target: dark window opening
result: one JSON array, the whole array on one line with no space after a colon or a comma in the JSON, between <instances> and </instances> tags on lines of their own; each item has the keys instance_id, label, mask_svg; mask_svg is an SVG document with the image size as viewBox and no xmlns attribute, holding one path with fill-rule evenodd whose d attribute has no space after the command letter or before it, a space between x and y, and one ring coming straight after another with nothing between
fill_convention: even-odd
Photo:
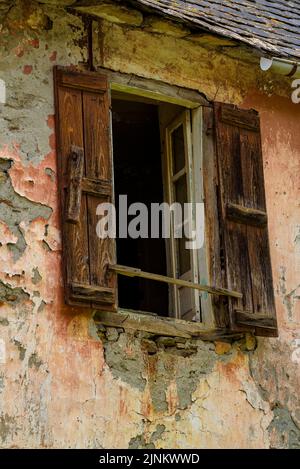
<instances>
[{"instance_id":1,"label":"dark window opening","mask_svg":"<svg viewBox=\"0 0 300 469\"><path fill-rule=\"evenodd\" d=\"M148 207L148 226L150 235L150 203L162 203L164 199L163 190L161 148L158 109L155 105L116 99L113 99L112 106L114 176L116 209L118 214L119 195L127 195L128 208L131 203L142 202ZM118 297L119 307L122 308L146 311L168 316L168 285L158 282L144 279L118 276ZM165 238L152 239L149 235L147 239L118 238L118 215L117 218L117 263L127 266L136 267L148 272L167 275ZM128 216L128 223L136 217Z\"/></svg>"}]
</instances>

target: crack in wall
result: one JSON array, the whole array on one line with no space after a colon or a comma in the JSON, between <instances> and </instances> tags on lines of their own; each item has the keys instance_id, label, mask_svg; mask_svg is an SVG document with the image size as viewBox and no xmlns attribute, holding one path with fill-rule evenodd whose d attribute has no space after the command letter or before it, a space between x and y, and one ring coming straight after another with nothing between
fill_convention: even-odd
<instances>
[{"instance_id":1,"label":"crack in wall","mask_svg":"<svg viewBox=\"0 0 300 469\"><path fill-rule=\"evenodd\" d=\"M300 299L299 295L297 295L297 291L299 290L300 286L300 284L295 287L295 288L288 292L286 286L286 270L285 266L280 268L279 287L279 293L282 297L282 301L287 311L287 316L290 321L295 321L294 312L295 301Z\"/></svg>"}]
</instances>

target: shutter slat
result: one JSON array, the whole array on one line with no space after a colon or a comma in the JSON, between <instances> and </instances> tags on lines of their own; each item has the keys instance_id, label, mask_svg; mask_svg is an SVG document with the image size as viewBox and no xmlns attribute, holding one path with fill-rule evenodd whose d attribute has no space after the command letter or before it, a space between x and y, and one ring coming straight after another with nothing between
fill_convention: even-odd
<instances>
[{"instance_id":1,"label":"shutter slat","mask_svg":"<svg viewBox=\"0 0 300 469\"><path fill-rule=\"evenodd\" d=\"M74 281L81 283L89 283L90 274L89 272L88 249L87 216L85 203L81 203L79 223L75 225L65 222L64 216L66 208L66 189L62 189L62 213L63 235L63 246L68 248L63 248L63 262L65 274L65 293L66 301L68 301L69 291L70 284ZM59 111L57 117L58 137L59 135L58 148L58 167L62 182L68 179L68 159L73 146L83 148L82 98L81 91L65 89L59 87L57 90L57 107Z\"/></svg>"},{"instance_id":2,"label":"shutter slat","mask_svg":"<svg viewBox=\"0 0 300 469\"><path fill-rule=\"evenodd\" d=\"M214 107L216 138L217 164L219 179L219 216L220 230L224 251L226 271L226 287L243 293L242 300L229 299L230 330L249 330L255 331L257 335L277 335L277 328L268 233L260 129L259 117L256 111L242 110L227 104L215 103Z\"/></svg>"},{"instance_id":3,"label":"shutter slat","mask_svg":"<svg viewBox=\"0 0 300 469\"><path fill-rule=\"evenodd\" d=\"M97 178L108 181L112 179L112 171L110 141L110 129L109 98L108 93L102 95L90 93L85 93L83 97L84 130L84 134L86 161L86 178ZM87 194L87 202L89 226L88 226L90 242L93 248L90 252L90 265L91 285L106 285L110 287L114 286L116 281L115 275L109 274L106 267L113 262L115 257L114 244L110 238L98 239L95 228L99 219L96 213L98 204L108 202L107 195L95 197Z\"/></svg>"},{"instance_id":4,"label":"shutter slat","mask_svg":"<svg viewBox=\"0 0 300 469\"><path fill-rule=\"evenodd\" d=\"M244 310L253 310L252 292L251 283L251 272L249 260L248 240L247 231L247 225L224 221L224 236L223 234L224 245L225 267L228 287L233 288L234 285L243 295L243 296L239 303ZM232 307L231 310L231 320L233 323L232 312Z\"/></svg>"}]
</instances>

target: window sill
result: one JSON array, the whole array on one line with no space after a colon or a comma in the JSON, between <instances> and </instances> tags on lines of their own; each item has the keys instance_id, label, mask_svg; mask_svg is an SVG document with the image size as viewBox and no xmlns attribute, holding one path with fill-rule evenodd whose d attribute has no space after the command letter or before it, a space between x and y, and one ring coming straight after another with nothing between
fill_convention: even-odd
<instances>
[{"instance_id":1,"label":"window sill","mask_svg":"<svg viewBox=\"0 0 300 469\"><path fill-rule=\"evenodd\" d=\"M232 333L225 329L206 329L203 324L195 323L177 319L158 316L153 314L122 309L120 309L116 312L95 311L94 318L95 322L100 323L106 326L115 327L120 327L126 330L137 331L142 331L162 336L180 337L188 339L197 338L203 340L210 341L219 340L223 338L239 338L243 336L243 333Z\"/></svg>"}]
</instances>

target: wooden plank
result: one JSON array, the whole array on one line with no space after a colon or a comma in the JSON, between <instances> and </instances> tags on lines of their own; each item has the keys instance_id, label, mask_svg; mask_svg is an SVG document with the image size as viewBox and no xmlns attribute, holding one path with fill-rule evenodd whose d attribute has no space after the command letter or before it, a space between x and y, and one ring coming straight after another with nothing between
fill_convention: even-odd
<instances>
[{"instance_id":1,"label":"wooden plank","mask_svg":"<svg viewBox=\"0 0 300 469\"><path fill-rule=\"evenodd\" d=\"M93 72L84 71L83 72L72 70L68 67L56 66L56 74L59 85L63 87L74 88L78 90L82 90L103 93L108 90L107 79L105 75Z\"/></svg>"},{"instance_id":2,"label":"wooden plank","mask_svg":"<svg viewBox=\"0 0 300 469\"><path fill-rule=\"evenodd\" d=\"M254 228L248 229L248 239L249 261L252 274L252 286L253 312L256 313L267 312L270 317L276 317L275 302L272 278L271 261L269 249L269 245L267 228L262 229L253 227Z\"/></svg>"},{"instance_id":3,"label":"wooden plank","mask_svg":"<svg viewBox=\"0 0 300 469\"><path fill-rule=\"evenodd\" d=\"M245 130L240 130L240 137L241 159L243 185L244 204L248 207L265 212L266 212L266 203L264 181L263 159L261 143L260 133L253 132ZM259 117L256 115L257 126L260 127Z\"/></svg>"},{"instance_id":4,"label":"wooden plank","mask_svg":"<svg viewBox=\"0 0 300 469\"><path fill-rule=\"evenodd\" d=\"M244 128L249 130L259 132L259 123L257 119L257 113L254 111L245 110L229 107L224 106L220 108L220 121L236 127Z\"/></svg>"},{"instance_id":5,"label":"wooden plank","mask_svg":"<svg viewBox=\"0 0 300 469\"><path fill-rule=\"evenodd\" d=\"M208 259L208 280L213 285L220 285L223 289L226 285L225 266L225 262L222 238L222 234L219 217L219 201L218 197L219 181L217 167L217 158L215 149L214 134L213 130L214 126L213 108L209 107L203 107L203 129L202 133L203 147L203 184L205 204L205 237L207 245ZM225 297L212 296L211 298L215 325L218 327L228 327L229 323L229 314L227 302Z\"/></svg>"},{"instance_id":6,"label":"wooden plank","mask_svg":"<svg viewBox=\"0 0 300 469\"><path fill-rule=\"evenodd\" d=\"M84 169L84 153L83 148L78 147L73 145L70 152L68 164L69 168L69 181L67 189L66 208L66 221L70 223L78 224L80 219L81 203L82 194L81 187Z\"/></svg>"},{"instance_id":7,"label":"wooden plank","mask_svg":"<svg viewBox=\"0 0 300 469\"><path fill-rule=\"evenodd\" d=\"M138 330L166 336L177 336L189 339L193 336L188 331L173 323L167 321L163 321L160 317L155 317L145 314L131 313L124 310L120 313L119 309L115 314L95 311L94 320L106 325L114 327L122 327L126 329Z\"/></svg>"},{"instance_id":8,"label":"wooden plank","mask_svg":"<svg viewBox=\"0 0 300 469\"><path fill-rule=\"evenodd\" d=\"M277 323L276 319L265 314L257 314L249 313L241 311L236 311L235 320L237 324L241 325L246 324L244 325L249 325L254 327L263 328L273 329L277 327Z\"/></svg>"},{"instance_id":9,"label":"wooden plank","mask_svg":"<svg viewBox=\"0 0 300 469\"><path fill-rule=\"evenodd\" d=\"M204 129L205 125L204 110L203 106L192 111L192 130L193 161L194 183L195 202L205 204L204 180L205 166L205 156L204 154L207 149L207 143L204 138ZM204 232L204 243L197 251L197 255L199 274L199 278L198 282L202 284L208 283L213 284L209 275L209 258L208 246L209 242ZM212 305L213 297L206 293L200 294L200 307L201 321L207 326L213 327L215 325ZM204 214L204 231L206 230L207 221L206 219L207 213ZM212 179L210 179L211 184Z\"/></svg>"},{"instance_id":10,"label":"wooden plank","mask_svg":"<svg viewBox=\"0 0 300 469\"><path fill-rule=\"evenodd\" d=\"M229 222L225 222L225 228L226 232L224 237L225 241L226 251L228 254L226 257L226 269L228 277L228 288L239 289L243 292L243 298L237 302L232 302L231 311L233 314L233 308L239 306L243 309L253 310L251 270L249 263L249 256L247 230L247 226Z\"/></svg>"},{"instance_id":11,"label":"wooden plank","mask_svg":"<svg viewBox=\"0 0 300 469\"><path fill-rule=\"evenodd\" d=\"M246 207L241 205L230 203L226 203L226 216L229 220L234 221L238 223L241 223L254 226L263 227L267 225L268 220L267 215L264 211Z\"/></svg>"},{"instance_id":12,"label":"wooden plank","mask_svg":"<svg viewBox=\"0 0 300 469\"><path fill-rule=\"evenodd\" d=\"M79 283L88 284L90 279L89 264L86 205L82 199L80 210L80 222L76 225L69 223L65 223L65 205L66 191L63 187L63 182L68 179L68 156L70 153L73 145L83 148L82 98L80 90L62 88L58 86L56 107L58 126L58 163L62 192L62 219L63 241L63 263L65 275L65 286L66 300L68 303L68 285L75 281Z\"/></svg>"},{"instance_id":13,"label":"wooden plank","mask_svg":"<svg viewBox=\"0 0 300 469\"><path fill-rule=\"evenodd\" d=\"M86 301L87 299L93 303L97 303L112 304L114 301L114 289L110 288L91 286L86 284L72 283L70 286L71 293L72 295L72 299L77 300L82 300Z\"/></svg>"},{"instance_id":14,"label":"wooden plank","mask_svg":"<svg viewBox=\"0 0 300 469\"><path fill-rule=\"evenodd\" d=\"M88 223L89 247L90 271L90 281L91 285L99 285L111 288L116 288L116 276L107 271L108 264L114 263L115 259L114 240L109 238L102 239L97 237L96 226L99 219L97 215L97 206L112 199L107 197L107 193L112 194L112 184L108 185L112 178L112 160L111 156L109 100L108 91L102 95L84 92L83 97L84 132L86 176L89 180L107 181L104 185L106 190L106 194L96 196L89 193L87 197Z\"/></svg>"},{"instance_id":15,"label":"wooden plank","mask_svg":"<svg viewBox=\"0 0 300 469\"><path fill-rule=\"evenodd\" d=\"M99 196L112 197L112 182L111 180L103 179L99 178L99 179L85 177L82 180L81 186L82 192L86 193L90 195Z\"/></svg>"},{"instance_id":16,"label":"wooden plank","mask_svg":"<svg viewBox=\"0 0 300 469\"><path fill-rule=\"evenodd\" d=\"M170 284L176 285L181 287L185 287L207 292L215 295L228 296L236 298L242 298L242 294L238 292L226 289L197 284L184 280L146 272L136 268L129 267L116 264L117 265L110 265L108 269L116 272L121 275L132 277L137 277L149 279Z\"/></svg>"},{"instance_id":17,"label":"wooden plank","mask_svg":"<svg viewBox=\"0 0 300 469\"><path fill-rule=\"evenodd\" d=\"M113 91L128 93L162 102L166 102L182 106L193 109L201 105L209 105L209 103L203 95L197 91L168 84L162 81L144 78L139 77L133 74L128 74L116 72L100 67L96 70L106 75L111 87Z\"/></svg>"},{"instance_id":18,"label":"wooden plank","mask_svg":"<svg viewBox=\"0 0 300 469\"><path fill-rule=\"evenodd\" d=\"M274 296L272 276L271 261L269 249L269 241L267 223L263 226L257 227L250 224L247 225L247 229L249 260L249 264L251 272L251 279L253 310L254 315L263 312L268 312L269 316L276 319L275 303ZM244 204L258 211L266 212L266 203L264 185L263 160L260 134L256 132L251 132L246 130L242 130L240 135L244 199ZM259 126L259 120L258 116L256 118ZM263 332L256 330L257 334ZM261 327L265 326L261 321Z\"/></svg>"},{"instance_id":19,"label":"wooden plank","mask_svg":"<svg viewBox=\"0 0 300 469\"><path fill-rule=\"evenodd\" d=\"M80 14L87 15L93 17L97 21L103 19L113 23L122 24L129 26L140 26L143 22L143 16L141 12L137 9L133 9L128 5L121 5L115 2L107 0L99 2L100 1L89 1L83 0L68 8L72 11L74 11Z\"/></svg>"},{"instance_id":20,"label":"wooden plank","mask_svg":"<svg viewBox=\"0 0 300 469\"><path fill-rule=\"evenodd\" d=\"M223 338L239 338L243 336L239 333L230 333L225 329L204 329L202 324L188 322L183 320L172 318L167 318L156 316L146 313L119 309L116 313L112 314L110 312L102 311L95 311L94 318L95 322L108 326L115 327L121 327L126 330L139 331L143 331L163 336L181 337L188 339L195 338L207 341L219 340Z\"/></svg>"},{"instance_id":21,"label":"wooden plank","mask_svg":"<svg viewBox=\"0 0 300 469\"><path fill-rule=\"evenodd\" d=\"M196 185L194 170L194 161L192 133L192 123L191 119L192 115L190 111L185 110L184 114L185 118L184 132L185 142L185 165L187 169L186 180L187 178L187 201L191 203L195 204L195 183ZM181 318L188 320L192 320L194 317L199 323L201 320L201 310L200 297L197 290L186 290L184 295L184 289L179 289L179 297L182 302L181 309ZM186 272L180 277L184 280L191 281L195 284L200 284L199 277L199 269L197 252L196 248L189 251L190 257L191 272ZM192 230L196 230L196 218L192 214L190 222ZM174 191L176 194L175 187L174 187ZM190 294L186 293L190 291Z\"/></svg>"}]
</instances>

